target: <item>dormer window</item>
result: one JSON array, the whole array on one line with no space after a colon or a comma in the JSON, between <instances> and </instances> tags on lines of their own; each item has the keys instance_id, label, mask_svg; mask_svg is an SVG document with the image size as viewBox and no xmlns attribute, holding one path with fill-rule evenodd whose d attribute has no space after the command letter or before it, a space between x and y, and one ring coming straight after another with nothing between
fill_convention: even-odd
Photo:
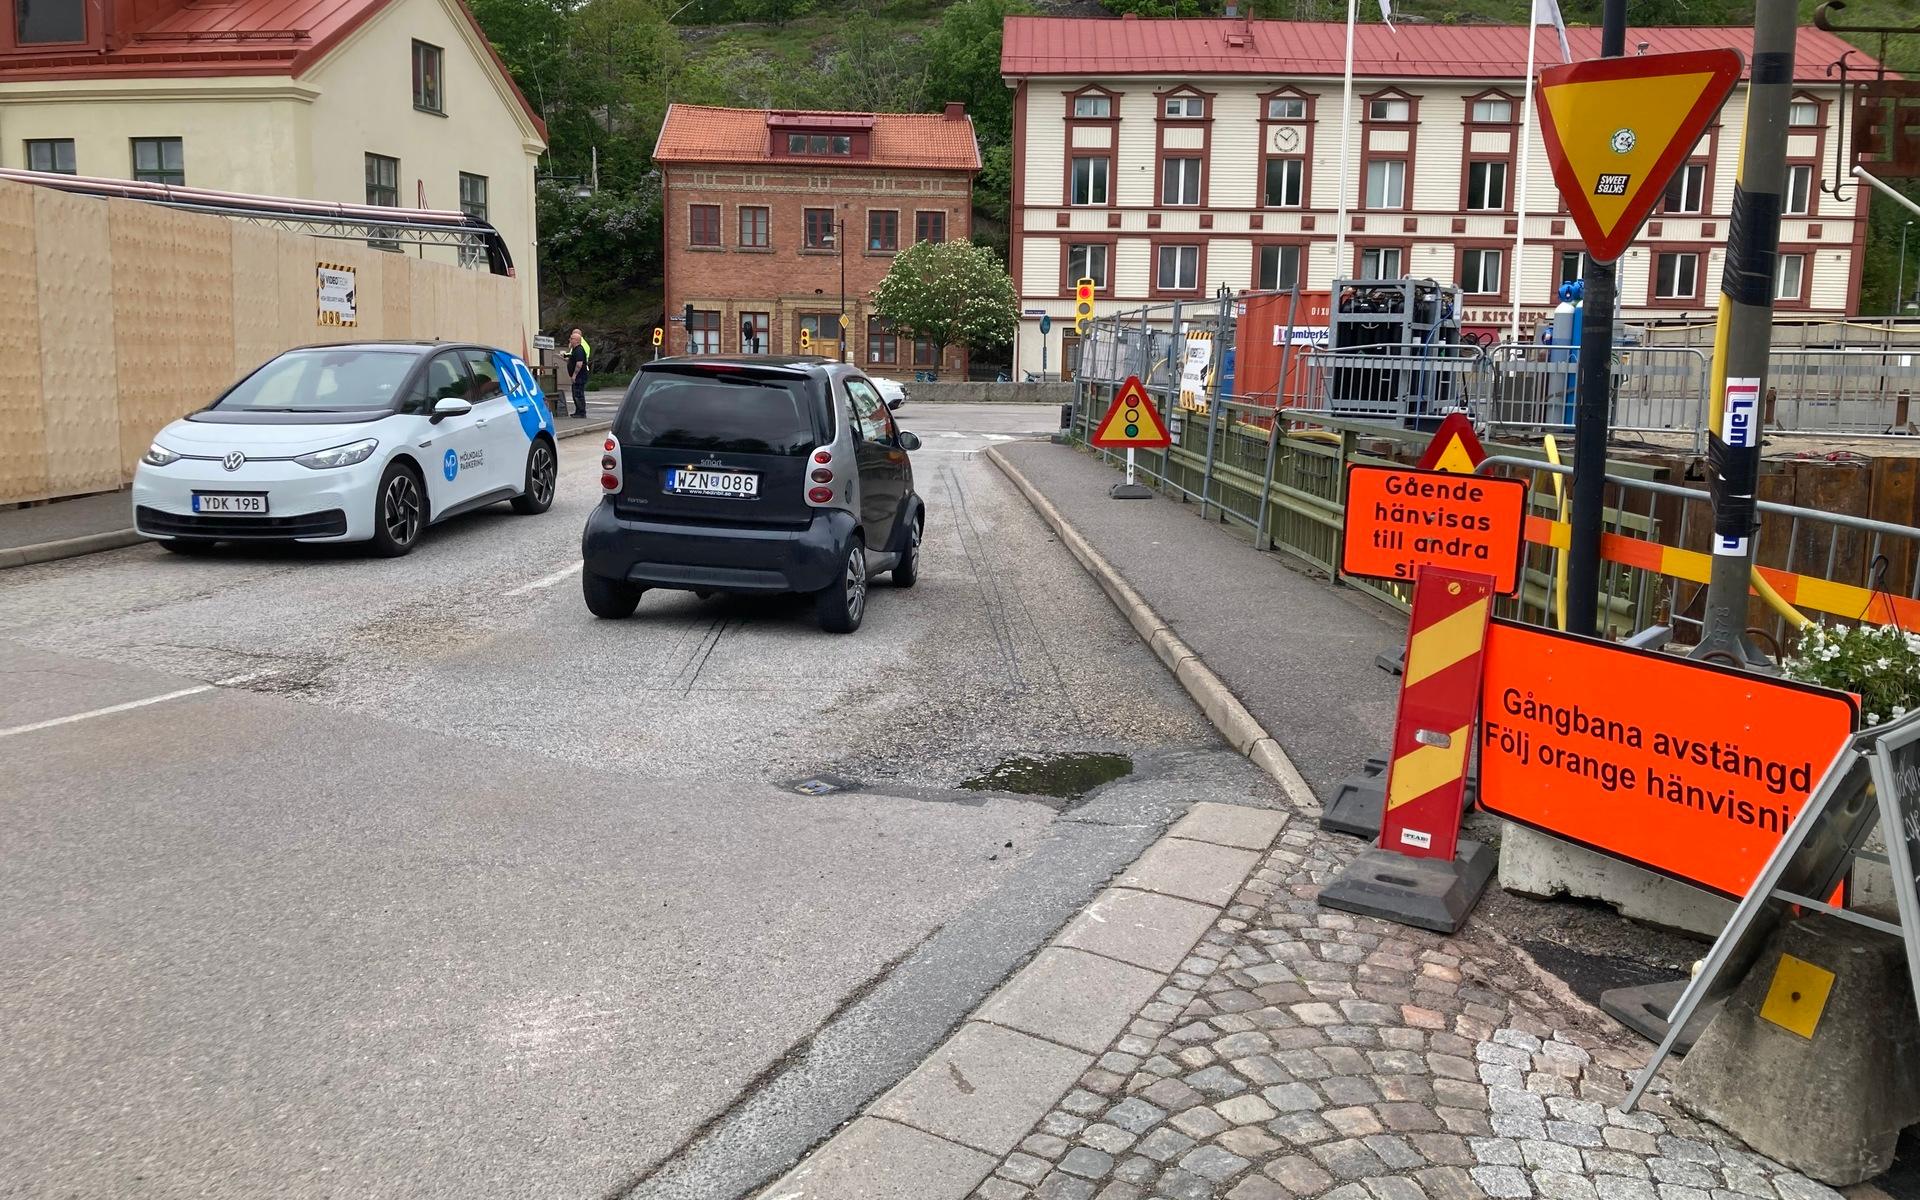
<instances>
[{"instance_id":1,"label":"dormer window","mask_svg":"<svg viewBox=\"0 0 1920 1200\"><path fill-rule=\"evenodd\" d=\"M788 134L787 143L788 154L798 156L849 156L852 152L852 140L850 136L821 134L796 134Z\"/></svg>"},{"instance_id":2,"label":"dormer window","mask_svg":"<svg viewBox=\"0 0 1920 1200\"><path fill-rule=\"evenodd\" d=\"M1111 97L1099 94L1089 94L1075 97L1073 101L1073 117L1083 119L1111 119Z\"/></svg>"},{"instance_id":3,"label":"dormer window","mask_svg":"<svg viewBox=\"0 0 1920 1200\"><path fill-rule=\"evenodd\" d=\"M1163 112L1167 118L1184 119L1204 119L1206 115L1206 103L1204 98L1199 96L1172 96L1165 98Z\"/></svg>"},{"instance_id":4,"label":"dormer window","mask_svg":"<svg viewBox=\"0 0 1920 1200\"><path fill-rule=\"evenodd\" d=\"M86 42L85 0L14 0L14 31L16 44L20 46Z\"/></svg>"}]
</instances>

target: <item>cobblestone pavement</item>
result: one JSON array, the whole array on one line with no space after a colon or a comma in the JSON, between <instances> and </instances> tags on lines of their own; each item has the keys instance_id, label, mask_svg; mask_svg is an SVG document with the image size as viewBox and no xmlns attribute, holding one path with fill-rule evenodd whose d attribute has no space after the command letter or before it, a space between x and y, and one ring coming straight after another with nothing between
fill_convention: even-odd
<instances>
[{"instance_id":1,"label":"cobblestone pavement","mask_svg":"<svg viewBox=\"0 0 1920 1200\"><path fill-rule=\"evenodd\" d=\"M1631 1115L1615 1109L1649 1048L1580 1005L1542 994L1555 986L1490 932L1470 927L1451 938L1318 907L1320 886L1361 849L1358 842L1326 837L1296 816L1214 927L1126 1031L972 1194L979 1200L1285 1200L1464 1200L1533 1197L1570 1200L1838 1200L1839 1194L1752 1153L1719 1128L1692 1120L1675 1107L1662 1078Z\"/></svg>"}]
</instances>

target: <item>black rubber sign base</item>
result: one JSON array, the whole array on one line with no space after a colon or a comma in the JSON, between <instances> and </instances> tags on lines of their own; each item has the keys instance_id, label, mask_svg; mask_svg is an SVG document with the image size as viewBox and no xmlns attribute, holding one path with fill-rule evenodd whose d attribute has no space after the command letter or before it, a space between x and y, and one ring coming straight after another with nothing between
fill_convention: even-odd
<instances>
[{"instance_id":1,"label":"black rubber sign base","mask_svg":"<svg viewBox=\"0 0 1920 1200\"><path fill-rule=\"evenodd\" d=\"M1357 858L1320 892L1319 903L1325 907L1376 917L1445 934L1454 933L1463 925L1494 873L1497 855L1488 845L1461 838L1454 861L1408 857L1376 847Z\"/></svg>"}]
</instances>

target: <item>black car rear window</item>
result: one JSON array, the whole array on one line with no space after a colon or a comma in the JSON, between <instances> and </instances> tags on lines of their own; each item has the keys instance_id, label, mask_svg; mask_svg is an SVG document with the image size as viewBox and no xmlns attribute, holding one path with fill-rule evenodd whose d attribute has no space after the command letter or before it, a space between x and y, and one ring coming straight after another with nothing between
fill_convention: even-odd
<instances>
[{"instance_id":1,"label":"black car rear window","mask_svg":"<svg viewBox=\"0 0 1920 1200\"><path fill-rule=\"evenodd\" d=\"M706 375L647 372L635 402L630 405L621 434L622 442L640 448L795 456L808 452L817 442L812 418L809 380L756 378L748 375Z\"/></svg>"}]
</instances>

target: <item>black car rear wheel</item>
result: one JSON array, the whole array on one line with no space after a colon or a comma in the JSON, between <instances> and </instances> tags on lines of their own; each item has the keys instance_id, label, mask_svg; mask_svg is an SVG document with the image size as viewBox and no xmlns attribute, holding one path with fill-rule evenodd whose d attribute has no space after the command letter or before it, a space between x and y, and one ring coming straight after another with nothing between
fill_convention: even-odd
<instances>
[{"instance_id":1,"label":"black car rear wheel","mask_svg":"<svg viewBox=\"0 0 1920 1200\"><path fill-rule=\"evenodd\" d=\"M815 594L817 616L822 629L834 633L851 633L859 628L863 618L868 586L864 544L856 536L849 543L843 558L843 565L834 583Z\"/></svg>"},{"instance_id":2,"label":"black car rear wheel","mask_svg":"<svg viewBox=\"0 0 1920 1200\"><path fill-rule=\"evenodd\" d=\"M607 578L585 571L582 577L584 601L590 612L598 618L613 620L624 619L632 615L645 589L625 581Z\"/></svg>"},{"instance_id":3,"label":"black car rear wheel","mask_svg":"<svg viewBox=\"0 0 1920 1200\"><path fill-rule=\"evenodd\" d=\"M900 560L891 572L891 579L894 586L900 588L912 588L917 581L919 569L924 518L917 518L911 525L905 546L902 551Z\"/></svg>"}]
</instances>

